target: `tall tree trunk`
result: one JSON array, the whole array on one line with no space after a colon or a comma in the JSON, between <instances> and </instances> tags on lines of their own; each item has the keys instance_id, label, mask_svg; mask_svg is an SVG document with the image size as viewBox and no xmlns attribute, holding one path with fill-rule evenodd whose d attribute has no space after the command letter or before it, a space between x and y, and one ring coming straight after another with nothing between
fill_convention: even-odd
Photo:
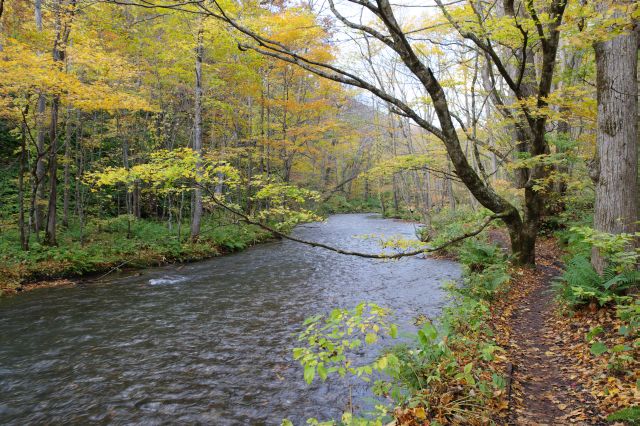
<instances>
[{"instance_id":1,"label":"tall tree trunk","mask_svg":"<svg viewBox=\"0 0 640 426\"><path fill-rule=\"evenodd\" d=\"M26 146L26 137L27 127L25 122L23 120L21 131L21 147L20 162L18 182L18 186L19 192L18 196L19 208L19 227L21 246L23 250L28 251L29 249L29 229L25 225L24 193L24 175L26 168L27 155Z\"/></svg>"},{"instance_id":2,"label":"tall tree trunk","mask_svg":"<svg viewBox=\"0 0 640 426\"><path fill-rule=\"evenodd\" d=\"M46 233L44 243L48 245L57 245L56 232L57 216L57 147L58 141L57 132L58 114L60 100L58 95L55 95L52 100L51 110L49 164L50 183ZM53 60L62 69L61 65L65 59L66 46L68 42L71 29L71 23L75 10L76 0L71 0L67 5L61 0L57 3L56 18L56 35L53 50Z\"/></svg>"},{"instance_id":3,"label":"tall tree trunk","mask_svg":"<svg viewBox=\"0 0 640 426\"><path fill-rule=\"evenodd\" d=\"M32 205L35 207L32 212L34 229L37 235L43 229L44 215L43 207L41 202L45 197L44 191L45 165L44 161L45 139L44 118L46 106L46 100L44 94L40 93L38 97L36 116L36 125L37 129L36 144L37 153L35 171L35 190L34 195L35 197L32 201ZM35 18L36 28L38 32L42 32L43 27L42 20L42 0L35 0Z\"/></svg>"},{"instance_id":4,"label":"tall tree trunk","mask_svg":"<svg viewBox=\"0 0 640 426\"><path fill-rule=\"evenodd\" d=\"M75 179L75 210L78 220L80 235L80 244L84 247L84 191L80 188L81 179ZM78 120L78 132L75 141L75 159L77 176L81 176L84 172L84 150L81 145L80 142L83 136L82 120Z\"/></svg>"},{"instance_id":5,"label":"tall tree trunk","mask_svg":"<svg viewBox=\"0 0 640 426\"><path fill-rule=\"evenodd\" d=\"M49 196L46 232L44 242L45 245L53 246L57 245L56 231L57 219L56 215L57 211L57 146L58 142L57 131L57 127L59 104L59 96L54 96L51 107L50 139L49 168Z\"/></svg>"},{"instance_id":6,"label":"tall tree trunk","mask_svg":"<svg viewBox=\"0 0 640 426\"><path fill-rule=\"evenodd\" d=\"M594 218L594 226L596 230L611 233L632 233L636 231L637 211L637 185L638 99L637 72L638 50L638 31L629 31L607 41L598 42L594 45L596 57L597 77L597 147L596 170L594 176L596 184L596 196ZM606 261L595 248L592 253L592 264L598 272L602 272ZM597 8L600 13L607 13L608 2L597 2ZM631 6L633 1L613 1L617 6L626 5ZM621 17L625 13L620 9L614 9L613 18Z\"/></svg>"},{"instance_id":7,"label":"tall tree trunk","mask_svg":"<svg viewBox=\"0 0 640 426\"><path fill-rule=\"evenodd\" d=\"M198 156L198 160L196 164L196 173L198 177L202 177L202 166L200 158L202 154L202 107L201 103L202 93L202 60L203 52L202 29L200 22L200 28L197 35L197 45L195 51L195 89L194 112L194 141L193 148ZM196 187L193 194L193 201L190 237L192 242L196 242L200 234L201 222L203 211L201 188Z\"/></svg>"},{"instance_id":8,"label":"tall tree trunk","mask_svg":"<svg viewBox=\"0 0 640 426\"><path fill-rule=\"evenodd\" d=\"M70 152L71 126L70 122L71 118L71 109L68 107L65 128L64 157L64 170L63 174L64 178L63 199L63 226L68 227L69 225L69 216L70 194L70 161L71 163Z\"/></svg>"}]
</instances>

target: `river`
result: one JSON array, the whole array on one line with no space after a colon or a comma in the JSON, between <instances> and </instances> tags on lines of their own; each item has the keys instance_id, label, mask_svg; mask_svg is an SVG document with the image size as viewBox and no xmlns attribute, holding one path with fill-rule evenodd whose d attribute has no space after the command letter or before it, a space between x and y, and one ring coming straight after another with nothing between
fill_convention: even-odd
<instances>
[{"instance_id":1,"label":"river","mask_svg":"<svg viewBox=\"0 0 640 426\"><path fill-rule=\"evenodd\" d=\"M337 307L353 307L360 301L374 302L393 309L403 330L413 330L412 319L419 315L436 316L445 302L441 283L459 277L461 269L454 262L424 258L406 258L394 262L346 256L284 240L258 245L243 252L187 265L172 266L111 275L99 281L67 288L37 290L19 296L0 299L0 425L50 424L163 424L278 425L285 416L298 425L310 416L325 419L339 417L348 402L344 382L338 378L308 386L302 380L302 368L292 360L291 352L305 317ZM414 225L369 214L332 215L326 222L306 224L295 228L295 236L360 251L380 252L377 240L362 235L414 237ZM364 405L365 388L356 387L356 405Z\"/></svg>"}]
</instances>

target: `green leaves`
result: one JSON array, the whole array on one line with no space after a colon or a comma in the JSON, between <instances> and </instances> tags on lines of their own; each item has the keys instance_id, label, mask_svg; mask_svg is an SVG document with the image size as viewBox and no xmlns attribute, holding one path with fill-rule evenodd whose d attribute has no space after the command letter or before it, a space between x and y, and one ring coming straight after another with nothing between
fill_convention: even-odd
<instances>
[{"instance_id":1,"label":"green leaves","mask_svg":"<svg viewBox=\"0 0 640 426\"><path fill-rule=\"evenodd\" d=\"M422 328L422 329L417 332L419 341L423 346L427 346L433 341L437 338L438 333L435 327L428 321Z\"/></svg>"},{"instance_id":2,"label":"green leaves","mask_svg":"<svg viewBox=\"0 0 640 426\"><path fill-rule=\"evenodd\" d=\"M607 352L608 348L607 347L604 343L600 342L596 342L594 343L593 343L590 349L590 351L593 355L598 356L602 355L603 353Z\"/></svg>"},{"instance_id":3,"label":"green leaves","mask_svg":"<svg viewBox=\"0 0 640 426\"><path fill-rule=\"evenodd\" d=\"M365 337L365 343L368 345L374 344L377 340L378 339L376 334L374 333L367 333Z\"/></svg>"},{"instance_id":4,"label":"green leaves","mask_svg":"<svg viewBox=\"0 0 640 426\"><path fill-rule=\"evenodd\" d=\"M592 266L590 260L584 255L575 255L567 264L564 272L561 277L555 280L553 287L560 298L567 302L569 306L576 307L593 302L597 302L602 306L610 302L617 302L624 298L625 291L640 282L640 273L633 269L627 269L619 270L615 264L610 264L600 276Z\"/></svg>"},{"instance_id":5,"label":"green leaves","mask_svg":"<svg viewBox=\"0 0 640 426\"><path fill-rule=\"evenodd\" d=\"M376 344L384 335L394 338L397 334L397 326L388 323L386 319L389 314L388 310L372 303L359 303L353 310L343 309L334 309L327 315L317 315L307 318L304 322L306 329L298 335L298 340L305 343L304 347L293 348L293 356L304 368L303 378L308 384L312 383L317 375L323 381L327 379L332 372L342 376L349 374L359 377L364 381L369 381L374 371L381 371L385 369L389 361L386 357L369 364L356 365L357 358L352 352L363 344L370 345Z\"/></svg>"},{"instance_id":6,"label":"green leaves","mask_svg":"<svg viewBox=\"0 0 640 426\"><path fill-rule=\"evenodd\" d=\"M308 383L306 384L311 384L315 376L315 367L310 364L306 364L304 368L304 380Z\"/></svg>"},{"instance_id":7,"label":"green leaves","mask_svg":"<svg viewBox=\"0 0 640 426\"><path fill-rule=\"evenodd\" d=\"M317 367L317 371L319 376L323 381L327 379L328 374L326 368L325 368L323 363L319 363ZM307 381L307 383L311 383L311 381Z\"/></svg>"},{"instance_id":8,"label":"green leaves","mask_svg":"<svg viewBox=\"0 0 640 426\"><path fill-rule=\"evenodd\" d=\"M629 424L637 424L640 420L640 406L636 406L628 407L615 412L616 413L610 414L606 419L611 422L618 421L622 421L629 422Z\"/></svg>"},{"instance_id":9,"label":"green leaves","mask_svg":"<svg viewBox=\"0 0 640 426\"><path fill-rule=\"evenodd\" d=\"M602 326L596 326L598 327L593 327L586 335L586 340L589 341L593 340L594 338L604 332L604 330Z\"/></svg>"},{"instance_id":10,"label":"green leaves","mask_svg":"<svg viewBox=\"0 0 640 426\"><path fill-rule=\"evenodd\" d=\"M494 358L494 353L497 351L504 351L502 348L496 345L490 344L485 344L483 345L482 345L480 350L481 358L485 361L492 361Z\"/></svg>"},{"instance_id":11,"label":"green leaves","mask_svg":"<svg viewBox=\"0 0 640 426\"><path fill-rule=\"evenodd\" d=\"M397 325L393 324L391 324L389 331L389 333L390 337L394 339L397 338L398 334L398 332Z\"/></svg>"}]
</instances>

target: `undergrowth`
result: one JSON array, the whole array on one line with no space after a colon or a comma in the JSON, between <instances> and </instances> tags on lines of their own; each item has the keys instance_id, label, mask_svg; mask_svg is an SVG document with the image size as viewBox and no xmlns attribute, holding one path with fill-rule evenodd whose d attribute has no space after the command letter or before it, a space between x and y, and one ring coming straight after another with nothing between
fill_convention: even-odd
<instances>
[{"instance_id":1,"label":"undergrowth","mask_svg":"<svg viewBox=\"0 0 640 426\"><path fill-rule=\"evenodd\" d=\"M425 321L418 332L408 341L385 348L374 362L358 365L356 353L362 346L374 344L384 337L395 338L396 328L386 322L388 312L376 305L362 304L353 310L334 310L331 314L312 317L305 322L307 329L298 337L304 346L294 350L294 357L304 366L305 378L309 383L317 377L324 380L333 373L341 375L351 374L373 384L370 389L382 400L391 402L377 405L376 414L362 417L348 413L340 420L320 421L312 418L310 424L327 425L384 425L394 418L401 424L442 424L477 425L491 423L493 414L504 409L505 380L494 363L503 358L501 348L495 343L489 322L491 301L508 288L510 277L507 260L500 248L475 240L470 240L459 248L461 261L464 266L463 282L450 283L447 287L451 300L437 322Z\"/></svg>"},{"instance_id":2,"label":"undergrowth","mask_svg":"<svg viewBox=\"0 0 640 426\"><path fill-rule=\"evenodd\" d=\"M360 213L379 212L381 208L379 200L375 198L361 199L349 199L341 194L334 194L321 204L318 209L321 214L352 213Z\"/></svg>"},{"instance_id":3,"label":"undergrowth","mask_svg":"<svg viewBox=\"0 0 640 426\"><path fill-rule=\"evenodd\" d=\"M467 232L471 229L477 227L478 223L485 218L490 215L489 211L483 208L475 210L467 206L460 206L455 209L446 207L430 215L428 224L418 228L416 235L419 240L431 243L435 246L445 243ZM459 257L463 250L461 249L466 243L460 242L449 246L438 253L455 257ZM478 237L473 240L474 242L483 241L482 237Z\"/></svg>"},{"instance_id":4,"label":"undergrowth","mask_svg":"<svg viewBox=\"0 0 640 426\"><path fill-rule=\"evenodd\" d=\"M58 246L52 247L44 246L32 236L29 251L21 250L17 231L10 229L3 230L0 240L0 290L10 291L32 281L76 276L109 270L116 267L139 267L159 265L164 263L191 261L216 256L222 253L241 250L270 237L268 233L255 226L234 222L224 216L217 218L205 218L198 243L188 242L188 223L181 224L180 235L175 222L169 230L167 223L134 218L125 214L115 218L103 219L93 219L82 229L76 224L60 233Z\"/></svg>"},{"instance_id":5,"label":"undergrowth","mask_svg":"<svg viewBox=\"0 0 640 426\"><path fill-rule=\"evenodd\" d=\"M559 239L566 245L567 257L564 272L555 280L553 287L558 302L567 316L584 315L592 325L584 337L585 350L591 358L591 363L604 379L594 379L592 392L600 401L605 412L616 410L607 417L607 421L640 424L639 406L635 403L625 403L621 396L618 403L614 403L608 387L619 383L622 389L634 388L640 390L640 380L637 373L640 350L640 273L637 268L640 254L635 245L639 234L610 234L596 231L578 221L574 225L558 232ZM605 265L602 272L598 272L591 263L591 252L597 249L603 257Z\"/></svg>"}]
</instances>

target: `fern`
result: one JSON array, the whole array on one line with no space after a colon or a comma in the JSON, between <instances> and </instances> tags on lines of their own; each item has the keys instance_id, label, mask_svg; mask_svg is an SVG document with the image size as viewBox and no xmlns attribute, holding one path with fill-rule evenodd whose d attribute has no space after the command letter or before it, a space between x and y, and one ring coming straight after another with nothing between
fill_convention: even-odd
<instances>
[{"instance_id":1,"label":"fern","mask_svg":"<svg viewBox=\"0 0 640 426\"><path fill-rule=\"evenodd\" d=\"M490 244L474 240L468 240L464 245L460 253L460 261L469 268L470 271L475 272L480 272L492 265L503 264L505 257L500 247L494 244Z\"/></svg>"},{"instance_id":2,"label":"fern","mask_svg":"<svg viewBox=\"0 0 640 426\"><path fill-rule=\"evenodd\" d=\"M634 270L630 271L618 272L612 264L601 275L595 270L586 256L582 255L577 255L568 262L563 275L554 281L553 288L561 299L565 300L571 307L576 307L593 302L597 302L602 306L614 300L628 289L640 283L640 272Z\"/></svg>"},{"instance_id":3,"label":"fern","mask_svg":"<svg viewBox=\"0 0 640 426\"><path fill-rule=\"evenodd\" d=\"M568 286L578 286L592 288L597 288L598 284L601 282L602 278L595 270L588 259L582 256L577 256L570 260L562 277L563 281L565 281Z\"/></svg>"},{"instance_id":4,"label":"fern","mask_svg":"<svg viewBox=\"0 0 640 426\"><path fill-rule=\"evenodd\" d=\"M604 288L607 289L625 290L631 287L640 282L640 272L635 270L631 271L627 271L620 273L616 273L615 269L611 268L607 268L608 270L611 269L612 275L607 276L606 271L603 275L606 281L603 284Z\"/></svg>"},{"instance_id":5,"label":"fern","mask_svg":"<svg viewBox=\"0 0 640 426\"><path fill-rule=\"evenodd\" d=\"M626 422L631 425L636 425L640 424L640 406L632 406L620 410L611 414L606 419L611 422L618 421L622 421Z\"/></svg>"}]
</instances>

